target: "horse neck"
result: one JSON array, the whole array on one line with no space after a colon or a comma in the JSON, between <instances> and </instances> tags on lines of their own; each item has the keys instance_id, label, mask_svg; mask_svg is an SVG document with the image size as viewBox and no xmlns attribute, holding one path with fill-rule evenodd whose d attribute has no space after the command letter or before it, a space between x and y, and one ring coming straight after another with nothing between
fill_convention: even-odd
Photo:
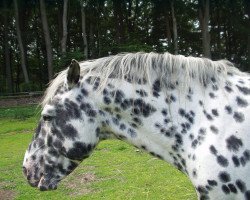
<instances>
[{"instance_id":1,"label":"horse neck","mask_svg":"<svg viewBox=\"0 0 250 200\"><path fill-rule=\"evenodd\" d=\"M120 81L120 83L114 87L111 82L102 92L97 91L92 93L92 97L95 104L101 114L100 117L101 119L100 132L103 137L109 137L114 136L130 143L139 148L146 150L152 155L171 163L181 170L187 173L188 169L187 163L194 154L193 152L205 133L206 129L199 126L199 124L207 120L208 112L204 116L204 110L208 109L210 104L209 96L212 90L212 86L207 86L206 90L204 87L194 83L193 86L184 90L172 88L167 89L150 87L146 85L139 85L131 84L125 81Z\"/></svg>"}]
</instances>

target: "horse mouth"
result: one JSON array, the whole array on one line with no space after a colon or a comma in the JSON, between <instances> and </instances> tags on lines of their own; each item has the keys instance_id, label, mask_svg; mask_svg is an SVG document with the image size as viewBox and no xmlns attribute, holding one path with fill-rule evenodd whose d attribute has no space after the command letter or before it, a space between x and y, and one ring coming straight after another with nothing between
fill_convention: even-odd
<instances>
[{"instance_id":1,"label":"horse mouth","mask_svg":"<svg viewBox=\"0 0 250 200\"><path fill-rule=\"evenodd\" d=\"M37 187L38 187L40 191L56 190L57 189L57 185L59 181L59 180L50 179L50 180L45 179L44 176L42 176L39 182Z\"/></svg>"}]
</instances>

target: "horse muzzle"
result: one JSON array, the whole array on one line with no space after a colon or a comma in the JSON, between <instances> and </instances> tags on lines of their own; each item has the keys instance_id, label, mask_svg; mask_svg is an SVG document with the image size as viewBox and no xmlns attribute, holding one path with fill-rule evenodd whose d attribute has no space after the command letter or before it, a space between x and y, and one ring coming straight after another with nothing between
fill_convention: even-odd
<instances>
[{"instance_id":1,"label":"horse muzzle","mask_svg":"<svg viewBox=\"0 0 250 200\"><path fill-rule=\"evenodd\" d=\"M42 191L55 190L57 189L57 185L59 181L60 180L49 179L45 179L44 176L40 179L38 186L37 186L41 192Z\"/></svg>"}]
</instances>

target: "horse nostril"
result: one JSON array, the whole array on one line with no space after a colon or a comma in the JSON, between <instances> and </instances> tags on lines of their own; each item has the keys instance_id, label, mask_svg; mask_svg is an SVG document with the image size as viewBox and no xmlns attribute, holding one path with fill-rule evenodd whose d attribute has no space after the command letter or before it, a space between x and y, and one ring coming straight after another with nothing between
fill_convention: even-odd
<instances>
[{"instance_id":1,"label":"horse nostril","mask_svg":"<svg viewBox=\"0 0 250 200\"><path fill-rule=\"evenodd\" d=\"M27 175L27 170L24 166L23 168L23 173L26 177Z\"/></svg>"},{"instance_id":2,"label":"horse nostril","mask_svg":"<svg viewBox=\"0 0 250 200\"><path fill-rule=\"evenodd\" d=\"M27 175L27 180L30 181L31 179L31 175Z\"/></svg>"}]
</instances>

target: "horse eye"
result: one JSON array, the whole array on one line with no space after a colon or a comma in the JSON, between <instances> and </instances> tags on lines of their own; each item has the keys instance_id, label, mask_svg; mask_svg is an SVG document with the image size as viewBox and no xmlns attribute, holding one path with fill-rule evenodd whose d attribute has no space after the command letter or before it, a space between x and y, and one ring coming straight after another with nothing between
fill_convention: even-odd
<instances>
[{"instance_id":1,"label":"horse eye","mask_svg":"<svg viewBox=\"0 0 250 200\"><path fill-rule=\"evenodd\" d=\"M48 115L43 115L43 120L46 121L51 121L53 117Z\"/></svg>"}]
</instances>

